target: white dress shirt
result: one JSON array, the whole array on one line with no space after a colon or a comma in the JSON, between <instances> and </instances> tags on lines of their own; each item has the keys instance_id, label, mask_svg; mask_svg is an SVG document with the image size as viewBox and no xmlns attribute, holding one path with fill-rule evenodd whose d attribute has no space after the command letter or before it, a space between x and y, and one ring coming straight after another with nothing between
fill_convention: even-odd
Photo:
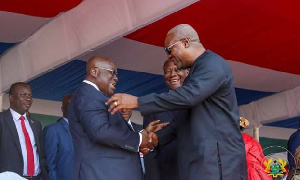
<instances>
[{"instance_id":1,"label":"white dress shirt","mask_svg":"<svg viewBox=\"0 0 300 180\"><path fill-rule=\"evenodd\" d=\"M64 117L62 117L63 120L67 122L67 124L69 124L68 119Z\"/></svg>"},{"instance_id":2,"label":"white dress shirt","mask_svg":"<svg viewBox=\"0 0 300 180\"><path fill-rule=\"evenodd\" d=\"M129 124L133 131L136 131L132 125L131 122L130 118L127 122Z\"/></svg>"},{"instance_id":3,"label":"white dress shirt","mask_svg":"<svg viewBox=\"0 0 300 180\"><path fill-rule=\"evenodd\" d=\"M21 120L19 118L22 116L21 115L12 109L10 107L10 111L12 115L17 131L19 138L21 148L23 159L24 166L23 170L23 174L24 176L28 176L27 171L27 152L25 139L21 124ZM38 156L39 157L37 149L37 145L35 140L33 132L27 118L26 113L22 115L26 119L24 120L27 131L29 135L33 150L34 158L34 168L35 166L34 176L38 175L40 172L39 160Z\"/></svg>"}]
</instances>

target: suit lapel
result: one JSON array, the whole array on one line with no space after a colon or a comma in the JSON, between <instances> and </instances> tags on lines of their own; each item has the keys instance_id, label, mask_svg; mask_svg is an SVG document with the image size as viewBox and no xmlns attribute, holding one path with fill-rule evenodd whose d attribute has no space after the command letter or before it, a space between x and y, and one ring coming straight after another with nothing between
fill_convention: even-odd
<instances>
[{"instance_id":1,"label":"suit lapel","mask_svg":"<svg viewBox=\"0 0 300 180\"><path fill-rule=\"evenodd\" d=\"M134 131L134 129L130 126L126 120L124 120L124 119L120 113L118 113L120 112L116 113L116 118L120 119L126 124L127 128L129 128L130 131Z\"/></svg>"},{"instance_id":2,"label":"suit lapel","mask_svg":"<svg viewBox=\"0 0 300 180\"><path fill-rule=\"evenodd\" d=\"M35 141L37 145L37 148L39 151L40 147L39 140L39 136L38 131L39 133L38 126L37 122L36 122L31 118L28 116L27 115L27 119L33 132Z\"/></svg>"},{"instance_id":3,"label":"suit lapel","mask_svg":"<svg viewBox=\"0 0 300 180\"><path fill-rule=\"evenodd\" d=\"M136 131L133 126L131 123L131 125L126 121L124 120L129 128L130 130L135 132Z\"/></svg>"},{"instance_id":4,"label":"suit lapel","mask_svg":"<svg viewBox=\"0 0 300 180\"><path fill-rule=\"evenodd\" d=\"M9 109L4 113L6 113L5 117L6 123L7 121L8 127L9 129L12 134L12 136L17 147L17 148L21 154L22 154L20 142L17 130L14 122L13 119L12 115Z\"/></svg>"},{"instance_id":5,"label":"suit lapel","mask_svg":"<svg viewBox=\"0 0 300 180\"><path fill-rule=\"evenodd\" d=\"M61 124L68 134L71 139L71 135L69 130L69 126L67 122L62 118L59 120L60 125Z\"/></svg>"}]
</instances>

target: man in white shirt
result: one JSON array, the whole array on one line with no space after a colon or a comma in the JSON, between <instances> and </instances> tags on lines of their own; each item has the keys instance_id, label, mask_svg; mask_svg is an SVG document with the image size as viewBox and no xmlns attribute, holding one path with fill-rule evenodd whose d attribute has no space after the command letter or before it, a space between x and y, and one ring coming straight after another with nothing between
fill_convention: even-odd
<instances>
[{"instance_id":1,"label":"man in white shirt","mask_svg":"<svg viewBox=\"0 0 300 180\"><path fill-rule=\"evenodd\" d=\"M40 122L31 118L27 113L32 103L32 92L30 86L27 84L22 82L18 82L11 85L9 93L10 107L8 110L0 113L0 172L10 171L18 174L28 179L39 180L42 176L45 180L49 179L46 166L44 148L42 138L42 127Z\"/></svg>"}]
</instances>

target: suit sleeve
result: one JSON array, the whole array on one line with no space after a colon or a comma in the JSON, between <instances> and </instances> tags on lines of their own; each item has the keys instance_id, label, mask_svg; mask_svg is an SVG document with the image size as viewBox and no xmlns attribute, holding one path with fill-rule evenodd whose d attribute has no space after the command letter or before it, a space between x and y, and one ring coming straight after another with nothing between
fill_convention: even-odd
<instances>
[{"instance_id":1,"label":"suit sleeve","mask_svg":"<svg viewBox=\"0 0 300 180\"><path fill-rule=\"evenodd\" d=\"M40 122L41 121L36 121L38 126L39 145L39 155L40 165L41 169L42 177L44 180L50 180L48 172L48 169L46 161L46 156L45 152L44 139L43 135L42 126Z\"/></svg>"},{"instance_id":2,"label":"suit sleeve","mask_svg":"<svg viewBox=\"0 0 300 180\"><path fill-rule=\"evenodd\" d=\"M207 62L200 65L199 64L195 66L194 70L187 81L184 86L180 87L175 90L171 90L168 92L160 94L152 94L141 97L138 98L138 103L142 116L154 113L168 110L185 109L192 107L197 104L203 101L207 98L214 95L219 89L222 85L226 83L230 78L230 72L224 68L222 63L208 60ZM224 92L220 92L225 94L227 89L224 89Z\"/></svg>"},{"instance_id":3,"label":"suit sleeve","mask_svg":"<svg viewBox=\"0 0 300 180\"><path fill-rule=\"evenodd\" d=\"M108 108L105 104L106 99L104 98L93 97L89 96L80 102L77 102L76 111L77 112L82 124L88 135L93 141L113 147L117 147L125 149L134 152L138 152L139 148L139 144L140 140L139 133L131 131L123 126L125 122L124 121L119 113L112 115L108 112Z\"/></svg>"},{"instance_id":4,"label":"suit sleeve","mask_svg":"<svg viewBox=\"0 0 300 180\"><path fill-rule=\"evenodd\" d=\"M45 127L43 131L44 137L44 143L46 155L46 160L49 170L49 175L51 179L52 180L58 180L57 171L57 160L58 144L58 140L56 130L54 126L49 126L51 127Z\"/></svg>"}]
</instances>

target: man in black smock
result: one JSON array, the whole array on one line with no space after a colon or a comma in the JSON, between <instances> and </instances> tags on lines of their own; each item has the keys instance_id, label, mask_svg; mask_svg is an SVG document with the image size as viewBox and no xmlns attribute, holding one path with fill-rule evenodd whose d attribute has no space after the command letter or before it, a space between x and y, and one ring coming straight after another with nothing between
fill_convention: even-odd
<instances>
[{"instance_id":1,"label":"man in black smock","mask_svg":"<svg viewBox=\"0 0 300 180\"><path fill-rule=\"evenodd\" d=\"M244 143L239 128L239 115L237 102L234 88L233 75L230 67L226 60L209 50L206 50L200 42L197 32L190 25L182 24L171 29L168 33L165 39L165 49L168 54L168 58L173 60L178 69L190 68L190 74L186 79L184 85L175 90L160 94L152 94L140 97L137 97L125 94L116 94L109 99L106 103L112 103L109 110L113 113L124 108L132 109L138 107L143 116L150 114L169 110L184 109L189 109L189 116L185 119L183 118L179 121L174 120L165 128L157 133L159 143L162 144L167 140L170 133L174 126L179 126L181 133L177 134L179 150L180 175L182 180L194 180L198 179L209 180L236 180L247 179L247 170L245 158L245 150Z\"/></svg>"}]
</instances>

